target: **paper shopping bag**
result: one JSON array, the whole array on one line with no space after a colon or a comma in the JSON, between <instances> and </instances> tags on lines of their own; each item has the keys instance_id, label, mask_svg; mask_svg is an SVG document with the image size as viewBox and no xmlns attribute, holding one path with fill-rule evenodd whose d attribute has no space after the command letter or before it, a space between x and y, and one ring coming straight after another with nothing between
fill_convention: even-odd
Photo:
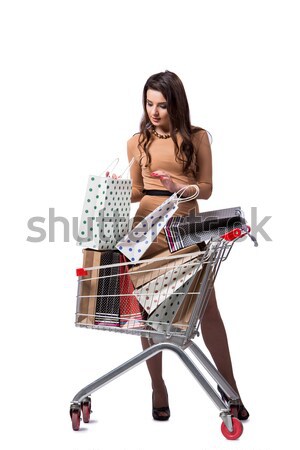
<instances>
[{"instance_id":1,"label":"paper shopping bag","mask_svg":"<svg viewBox=\"0 0 300 450\"><path fill-rule=\"evenodd\" d=\"M87 274L83 276L79 284L78 310L76 316L76 323L94 324L95 319L96 301L96 297L98 289L98 281L99 269L94 269L87 272ZM101 257L101 252L90 250L83 250L83 268L94 267L100 265Z\"/></svg>"},{"instance_id":2,"label":"paper shopping bag","mask_svg":"<svg viewBox=\"0 0 300 450\"><path fill-rule=\"evenodd\" d=\"M147 323L152 328L158 331L163 332L170 330L177 312L186 298L188 291L193 284L196 274L195 274L187 280L179 289L172 294L157 307L147 319Z\"/></svg>"},{"instance_id":3,"label":"paper shopping bag","mask_svg":"<svg viewBox=\"0 0 300 450\"><path fill-rule=\"evenodd\" d=\"M120 296L119 271L120 253L113 251L103 251L101 257L101 267L99 270L99 276L96 305L95 316L95 325L115 326L119 326Z\"/></svg>"},{"instance_id":4,"label":"paper shopping bag","mask_svg":"<svg viewBox=\"0 0 300 450\"><path fill-rule=\"evenodd\" d=\"M78 304L76 318L77 323L89 325L96 325L119 326L119 294L120 290L119 283L119 263L121 255L117 252L113 251L98 251L90 249L83 249L83 267L87 269L87 274L83 276L79 282L79 289Z\"/></svg>"},{"instance_id":5,"label":"paper shopping bag","mask_svg":"<svg viewBox=\"0 0 300 450\"><path fill-rule=\"evenodd\" d=\"M186 249L179 250L176 254L176 259L174 256L170 256L169 250L163 250L157 253L151 257L152 258L144 261L143 263L143 259L137 264L132 265L129 269L130 278L133 284L136 289L142 286L166 272L168 270L170 270L178 265L182 264L197 256L201 254L201 252L198 246L194 245Z\"/></svg>"},{"instance_id":6,"label":"paper shopping bag","mask_svg":"<svg viewBox=\"0 0 300 450\"><path fill-rule=\"evenodd\" d=\"M119 272L120 280L120 328L139 328L144 326L144 312L134 293L134 287L131 279L129 273L127 265L120 265L120 274ZM120 262L125 262L125 258L122 254Z\"/></svg>"},{"instance_id":7,"label":"paper shopping bag","mask_svg":"<svg viewBox=\"0 0 300 450\"><path fill-rule=\"evenodd\" d=\"M202 269L195 276L188 292L176 313L172 323L174 326L183 330L186 330L190 322L196 303L199 298L199 292L204 278L208 271L210 272L212 269L211 265L207 264L203 264ZM204 311L202 308L202 315ZM201 298L200 301L204 301Z\"/></svg>"},{"instance_id":8,"label":"paper shopping bag","mask_svg":"<svg viewBox=\"0 0 300 450\"><path fill-rule=\"evenodd\" d=\"M190 255L189 260L187 260L183 263L176 264L176 260L172 263L173 267L169 266L165 266L162 275L155 278L138 289L135 289L134 292L139 302L148 314L150 314L163 302L181 287L196 273L201 269L201 260ZM181 258L177 260L179 262Z\"/></svg>"},{"instance_id":9,"label":"paper shopping bag","mask_svg":"<svg viewBox=\"0 0 300 450\"><path fill-rule=\"evenodd\" d=\"M140 259L163 228L178 208L178 204L181 202L189 201L197 197L199 193L199 188L195 184L195 194L189 197L182 197L182 195L187 188L184 188L166 199L164 202L145 218L122 239L117 243L116 248L128 258L131 262L139 261Z\"/></svg>"},{"instance_id":10,"label":"paper shopping bag","mask_svg":"<svg viewBox=\"0 0 300 450\"><path fill-rule=\"evenodd\" d=\"M212 238L221 236L235 228L241 228L245 227L246 222L242 211L240 207L224 209L202 213L196 215L192 215L181 217L171 217L164 228L169 248L172 253L195 244L210 240Z\"/></svg>"},{"instance_id":11,"label":"paper shopping bag","mask_svg":"<svg viewBox=\"0 0 300 450\"><path fill-rule=\"evenodd\" d=\"M114 249L116 244L129 230L130 211L132 184L131 179L121 178L114 179L108 176L94 176L89 176L86 191L84 203L79 228L77 242L81 247L102 250Z\"/></svg>"}]
</instances>

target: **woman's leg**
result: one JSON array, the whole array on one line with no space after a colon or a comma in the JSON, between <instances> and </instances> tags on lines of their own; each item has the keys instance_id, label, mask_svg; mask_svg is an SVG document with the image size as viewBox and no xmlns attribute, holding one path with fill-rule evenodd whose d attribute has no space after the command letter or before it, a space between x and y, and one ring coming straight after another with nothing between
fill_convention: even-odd
<instances>
[{"instance_id":1,"label":"woman's leg","mask_svg":"<svg viewBox=\"0 0 300 450\"><path fill-rule=\"evenodd\" d=\"M201 323L202 334L205 343L212 356L218 370L235 391L240 396L236 383L233 372L226 331L218 308L214 289L213 289ZM152 382L153 394L153 406L157 408L168 406L168 396L166 387L162 375L162 352L146 361ZM242 404L238 416L242 420L250 416ZM147 338L141 338L143 349L147 349L151 344ZM169 413L160 412L161 417Z\"/></svg>"},{"instance_id":2,"label":"woman's leg","mask_svg":"<svg viewBox=\"0 0 300 450\"><path fill-rule=\"evenodd\" d=\"M168 407L168 396L167 391L162 375L162 351L146 361L151 379L152 383L153 395L153 405L155 408ZM141 337L142 345L144 350L150 347L153 344L147 338ZM160 412L159 415L163 416L167 416L168 414L164 412Z\"/></svg>"},{"instance_id":3,"label":"woman's leg","mask_svg":"<svg viewBox=\"0 0 300 450\"><path fill-rule=\"evenodd\" d=\"M237 393L239 394L233 372L229 348L226 331L217 305L215 290L213 289L202 320L201 325L202 334L205 344L210 352L218 370L221 374Z\"/></svg>"},{"instance_id":4,"label":"woman's leg","mask_svg":"<svg viewBox=\"0 0 300 450\"><path fill-rule=\"evenodd\" d=\"M214 361L219 371L240 397L240 395L236 383L233 372L227 337L225 328L217 306L216 298L214 289L213 289L206 309L201 323L202 333L204 341L213 358ZM240 399L240 404L233 414L241 420L247 420L249 416L249 413Z\"/></svg>"}]
</instances>

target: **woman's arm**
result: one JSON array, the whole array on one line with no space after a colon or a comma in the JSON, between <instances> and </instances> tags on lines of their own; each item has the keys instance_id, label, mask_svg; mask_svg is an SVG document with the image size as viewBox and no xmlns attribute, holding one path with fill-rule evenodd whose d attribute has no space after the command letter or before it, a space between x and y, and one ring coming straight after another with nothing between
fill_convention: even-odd
<instances>
[{"instance_id":1,"label":"woman's arm","mask_svg":"<svg viewBox=\"0 0 300 450\"><path fill-rule=\"evenodd\" d=\"M144 187L143 183L143 179L140 165L134 154L134 146L132 140L133 139L130 139L127 144L127 151L128 159L129 163L134 157L134 161L130 169L130 174L132 182L132 189L131 202L139 202L142 198L144 196L143 191Z\"/></svg>"},{"instance_id":2,"label":"woman's arm","mask_svg":"<svg viewBox=\"0 0 300 450\"><path fill-rule=\"evenodd\" d=\"M207 133L206 131L196 134L198 134L194 144L196 148L196 158L198 169L196 176L196 183L200 190L200 192L197 198L200 199L207 199L211 196L212 190L212 161L211 148ZM157 170L151 174L151 176L158 177L165 188L171 192L176 192L180 189L186 187L187 185L176 183L172 180L172 177L166 172L161 170ZM196 192L192 187L187 189L183 194L184 197L188 197Z\"/></svg>"},{"instance_id":3,"label":"woman's arm","mask_svg":"<svg viewBox=\"0 0 300 450\"><path fill-rule=\"evenodd\" d=\"M195 143L196 151L196 158L198 170L196 176L196 182L200 189L200 199L207 199L211 196L212 192L213 183L212 182L212 158L211 147L208 135L206 131L197 134L197 138Z\"/></svg>"}]
</instances>

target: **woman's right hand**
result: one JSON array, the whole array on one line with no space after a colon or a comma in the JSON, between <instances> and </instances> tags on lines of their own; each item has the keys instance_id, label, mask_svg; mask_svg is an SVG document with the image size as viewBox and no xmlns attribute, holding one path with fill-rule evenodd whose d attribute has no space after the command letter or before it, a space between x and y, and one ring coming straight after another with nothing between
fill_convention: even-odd
<instances>
[{"instance_id":1,"label":"woman's right hand","mask_svg":"<svg viewBox=\"0 0 300 450\"><path fill-rule=\"evenodd\" d=\"M178 190L177 186L172 179L169 173L166 172L162 170L157 170L151 173L151 175L152 177L159 178L162 184L167 190L171 192L175 192Z\"/></svg>"}]
</instances>

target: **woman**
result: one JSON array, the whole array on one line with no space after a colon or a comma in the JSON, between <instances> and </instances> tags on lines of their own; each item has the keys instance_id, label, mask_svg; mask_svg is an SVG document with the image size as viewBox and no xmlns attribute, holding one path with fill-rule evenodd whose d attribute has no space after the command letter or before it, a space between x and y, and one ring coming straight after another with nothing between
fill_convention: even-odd
<instances>
[{"instance_id":1,"label":"woman","mask_svg":"<svg viewBox=\"0 0 300 450\"><path fill-rule=\"evenodd\" d=\"M128 157L130 162L133 157L135 161L131 168L131 174L133 185L132 202L140 202L134 222L138 222L164 201L171 194L188 185L197 184L200 190L198 199L208 199L212 192L212 163L210 143L207 133L204 129L192 126L190 121L189 106L183 84L176 74L166 71L151 76L146 82L143 92L143 100L144 114L140 127L140 132L134 135L128 142ZM201 328L204 341L219 371L238 394L238 392L232 369L231 361L225 329L216 302L215 292L213 290L201 323ZM146 361L152 381L153 397L153 409L152 413L155 420L168 420L170 416L167 391L162 374L162 352ZM151 245L144 257L153 257L168 249L167 243L163 232L158 235L157 241ZM179 203L176 215L187 215L193 210L198 211L198 204L196 200ZM241 400L237 411L239 419L245 420L250 416ZM142 338L142 344L144 349L148 348L150 344L148 338ZM194 188L190 187L184 192L184 196L188 196L194 193Z\"/></svg>"}]
</instances>

